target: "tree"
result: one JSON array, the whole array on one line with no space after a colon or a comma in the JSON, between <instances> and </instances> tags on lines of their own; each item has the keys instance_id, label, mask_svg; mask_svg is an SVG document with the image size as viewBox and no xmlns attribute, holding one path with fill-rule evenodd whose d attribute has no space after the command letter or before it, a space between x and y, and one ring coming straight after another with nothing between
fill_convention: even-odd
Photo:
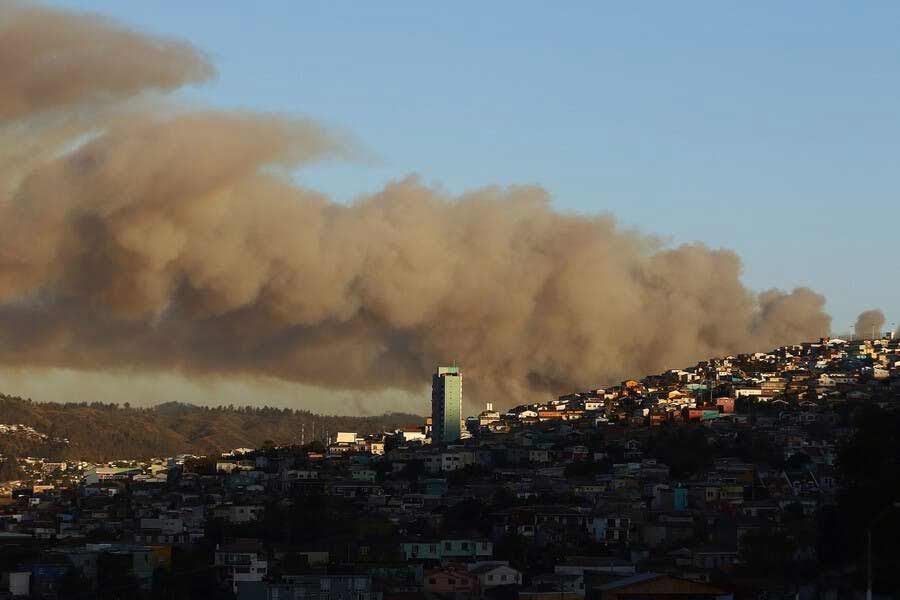
<instances>
[{"instance_id":1,"label":"tree","mask_svg":"<svg viewBox=\"0 0 900 600\"><path fill-rule=\"evenodd\" d=\"M795 543L782 532L763 530L745 534L741 541L741 557L751 574L772 579L788 577L792 570L794 553L796 548Z\"/></svg>"},{"instance_id":2,"label":"tree","mask_svg":"<svg viewBox=\"0 0 900 600\"><path fill-rule=\"evenodd\" d=\"M415 483L421 478L425 471L424 465L421 461L413 460L406 464L402 472L402 477L410 482Z\"/></svg>"},{"instance_id":3,"label":"tree","mask_svg":"<svg viewBox=\"0 0 900 600\"><path fill-rule=\"evenodd\" d=\"M880 409L870 405L859 412L855 420L855 432L849 441L841 447L838 458L838 468L842 487L839 496L839 511L828 515L834 527L823 527L819 547L834 565L857 563L858 574L865 573L866 542L867 532L876 516L883 515L873 533L872 548L875 589L898 591L895 574L900 570L900 554L896 550L896 541L900 535L900 509L891 508L900 496L900 411ZM860 576L858 586L863 582Z\"/></svg>"},{"instance_id":4,"label":"tree","mask_svg":"<svg viewBox=\"0 0 900 600\"><path fill-rule=\"evenodd\" d=\"M808 468L811 463L810 457L804 453L795 453L789 457L785 464L785 468L789 470L804 470Z\"/></svg>"},{"instance_id":5,"label":"tree","mask_svg":"<svg viewBox=\"0 0 900 600\"><path fill-rule=\"evenodd\" d=\"M84 575L80 569L73 569L66 572L60 579L58 583L58 596L60 600L65 600L69 598L82 598L91 593L91 581Z\"/></svg>"},{"instance_id":6,"label":"tree","mask_svg":"<svg viewBox=\"0 0 900 600\"><path fill-rule=\"evenodd\" d=\"M304 446L303 450L308 453L318 453L320 454L326 451L325 445L321 441L317 440L314 440Z\"/></svg>"},{"instance_id":7,"label":"tree","mask_svg":"<svg viewBox=\"0 0 900 600\"><path fill-rule=\"evenodd\" d=\"M9 481L21 479L22 475L22 471L15 456L10 456L0 464L0 481Z\"/></svg>"},{"instance_id":8,"label":"tree","mask_svg":"<svg viewBox=\"0 0 900 600\"><path fill-rule=\"evenodd\" d=\"M584 461L572 463L566 466L564 475L568 478L586 478L593 477L597 475L610 472L612 464L609 461L597 462Z\"/></svg>"}]
</instances>

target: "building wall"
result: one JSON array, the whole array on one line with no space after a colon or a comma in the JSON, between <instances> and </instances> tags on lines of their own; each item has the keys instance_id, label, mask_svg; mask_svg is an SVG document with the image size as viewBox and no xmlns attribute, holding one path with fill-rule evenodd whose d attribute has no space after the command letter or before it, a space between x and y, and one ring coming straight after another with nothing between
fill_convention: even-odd
<instances>
[{"instance_id":1,"label":"building wall","mask_svg":"<svg viewBox=\"0 0 900 600\"><path fill-rule=\"evenodd\" d=\"M432 560L478 558L491 558L493 554L493 543L487 540L465 539L432 540L420 542L406 542L401 544L401 548L405 555L407 560Z\"/></svg>"},{"instance_id":2,"label":"building wall","mask_svg":"<svg viewBox=\"0 0 900 600\"><path fill-rule=\"evenodd\" d=\"M471 594L477 591L478 587L478 582L477 578L466 572L453 569L440 569L442 570L426 571L424 579L424 591L439 594Z\"/></svg>"},{"instance_id":3,"label":"building wall","mask_svg":"<svg viewBox=\"0 0 900 600\"><path fill-rule=\"evenodd\" d=\"M482 588L498 586L513 585L519 585L522 583L521 574L514 569L508 566L500 566L487 572L478 575L479 581Z\"/></svg>"},{"instance_id":4,"label":"building wall","mask_svg":"<svg viewBox=\"0 0 900 600\"><path fill-rule=\"evenodd\" d=\"M676 598L689 598L695 600L724 600L731 599L731 595L712 586L663 576L653 580L640 582L613 590L605 591L599 596L603 600L615 600L631 598L657 598L661 597Z\"/></svg>"},{"instance_id":5,"label":"building wall","mask_svg":"<svg viewBox=\"0 0 900 600\"><path fill-rule=\"evenodd\" d=\"M216 552L215 559L216 566L223 567L225 578L231 585L233 592L237 593L239 582L258 582L264 579L268 571L267 561L262 559L254 552Z\"/></svg>"},{"instance_id":6,"label":"building wall","mask_svg":"<svg viewBox=\"0 0 900 600\"><path fill-rule=\"evenodd\" d=\"M436 442L451 442L460 439L461 435L462 403L462 375L457 367L439 367L433 377L432 394L432 410L433 426L432 439Z\"/></svg>"},{"instance_id":7,"label":"building wall","mask_svg":"<svg viewBox=\"0 0 900 600\"><path fill-rule=\"evenodd\" d=\"M8 588L11 595L15 597L24 597L29 595L30 591L30 585L31 573L27 571L22 571L20 572L11 572L7 574L8 580Z\"/></svg>"}]
</instances>

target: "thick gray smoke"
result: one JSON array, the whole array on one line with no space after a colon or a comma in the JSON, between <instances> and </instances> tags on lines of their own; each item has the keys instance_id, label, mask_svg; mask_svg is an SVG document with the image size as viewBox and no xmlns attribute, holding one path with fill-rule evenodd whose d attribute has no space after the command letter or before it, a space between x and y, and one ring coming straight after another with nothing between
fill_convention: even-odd
<instances>
[{"instance_id":1,"label":"thick gray smoke","mask_svg":"<svg viewBox=\"0 0 900 600\"><path fill-rule=\"evenodd\" d=\"M684 365L701 358L769 347L828 335L830 325L822 296L803 288L754 294L740 283L741 263L735 253L694 244L668 249L652 238L618 228L611 216L579 216L554 212L546 191L533 187L483 189L452 198L409 178L346 206L291 183L288 172L302 163L348 151L344 142L313 123L252 114L177 109L159 93L211 77L214 69L189 45L134 33L95 17L3 4L0 10L0 365L107 370L123 367L196 374L263 375L338 389L421 389L435 365L455 360L465 368L469 396L509 405L549 390L566 391Z\"/></svg>"},{"instance_id":2,"label":"thick gray smoke","mask_svg":"<svg viewBox=\"0 0 900 600\"><path fill-rule=\"evenodd\" d=\"M857 318L854 329L857 336L866 339L880 337L883 333L883 329L886 321L884 313L878 309L871 309L862 312Z\"/></svg>"}]
</instances>

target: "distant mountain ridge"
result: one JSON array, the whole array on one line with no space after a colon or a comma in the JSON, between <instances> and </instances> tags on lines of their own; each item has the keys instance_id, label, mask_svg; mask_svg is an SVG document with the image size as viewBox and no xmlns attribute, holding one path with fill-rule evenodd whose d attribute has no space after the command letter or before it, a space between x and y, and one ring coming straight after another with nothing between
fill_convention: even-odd
<instances>
[{"instance_id":1,"label":"distant mountain ridge","mask_svg":"<svg viewBox=\"0 0 900 600\"><path fill-rule=\"evenodd\" d=\"M283 444L307 442L343 431L372 433L422 421L422 416L400 413L391 413L378 416L322 416L305 411L266 407L208 407L170 402L147 408L98 403L44 403L0 394L0 424L26 426L38 434L26 434L10 429L0 433L0 454L23 456L29 455L55 459L99 461L170 456L182 453L211 454L239 447L260 447L267 441Z\"/></svg>"}]
</instances>

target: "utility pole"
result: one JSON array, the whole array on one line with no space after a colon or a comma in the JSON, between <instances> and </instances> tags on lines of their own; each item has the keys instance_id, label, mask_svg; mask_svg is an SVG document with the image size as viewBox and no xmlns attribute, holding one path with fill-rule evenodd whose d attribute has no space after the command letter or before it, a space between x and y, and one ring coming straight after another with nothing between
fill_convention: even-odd
<instances>
[{"instance_id":1,"label":"utility pole","mask_svg":"<svg viewBox=\"0 0 900 600\"><path fill-rule=\"evenodd\" d=\"M866 600L872 600L872 589L873 585L872 580L872 536L871 523L867 530L867 581Z\"/></svg>"}]
</instances>

